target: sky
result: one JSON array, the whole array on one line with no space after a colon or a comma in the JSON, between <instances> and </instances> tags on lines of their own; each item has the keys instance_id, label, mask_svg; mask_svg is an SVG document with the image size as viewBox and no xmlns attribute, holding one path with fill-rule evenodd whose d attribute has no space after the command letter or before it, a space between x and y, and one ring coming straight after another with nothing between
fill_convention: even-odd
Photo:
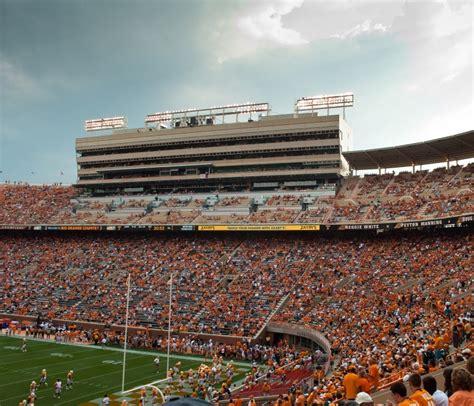
<instances>
[{"instance_id":1,"label":"sky","mask_svg":"<svg viewBox=\"0 0 474 406\"><path fill-rule=\"evenodd\" d=\"M273 114L292 113L296 99L305 96L354 92L354 107L346 110L347 121L353 130L354 150L392 146L442 137L474 129L473 82L473 2L452 0L401 1L231 0L0 0L0 181L26 181L32 183L74 183L77 179L75 139L84 135L84 120L125 115L130 128L143 127L146 114L176 109L197 108L244 102L270 102Z\"/></svg>"}]
</instances>

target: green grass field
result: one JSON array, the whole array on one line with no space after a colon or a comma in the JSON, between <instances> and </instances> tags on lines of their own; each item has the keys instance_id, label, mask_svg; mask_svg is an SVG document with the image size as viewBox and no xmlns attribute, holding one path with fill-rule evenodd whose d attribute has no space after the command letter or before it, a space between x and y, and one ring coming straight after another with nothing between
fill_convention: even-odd
<instances>
[{"instance_id":1,"label":"green grass field","mask_svg":"<svg viewBox=\"0 0 474 406\"><path fill-rule=\"evenodd\" d=\"M94 346L59 344L36 340L27 340L27 353L21 351L22 340L18 338L0 336L0 406L18 405L21 400L26 399L31 381L39 382L41 370L46 367L48 374L48 386L38 389L36 405L42 406L51 405L97 405L106 392L113 400L112 405L118 405L122 382L123 352L117 349L102 348ZM156 352L136 351L127 352L125 390L165 379L166 355L160 354L161 364L158 373L153 362ZM182 364L181 370L195 369L205 360L198 357L170 356L170 367L180 360ZM250 368L247 364L237 363L235 381L241 379ZM69 370L74 370L74 384L72 390L65 390L66 375ZM54 383L58 378L62 380L63 388L60 399L54 399ZM130 394L130 404L137 404L136 395ZM166 384L155 384L162 389Z\"/></svg>"}]
</instances>

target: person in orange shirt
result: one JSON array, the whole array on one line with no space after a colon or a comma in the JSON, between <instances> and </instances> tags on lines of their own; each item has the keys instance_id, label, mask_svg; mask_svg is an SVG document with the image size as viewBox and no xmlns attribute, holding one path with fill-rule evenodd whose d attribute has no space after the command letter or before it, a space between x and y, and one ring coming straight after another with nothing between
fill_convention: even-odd
<instances>
[{"instance_id":1,"label":"person in orange shirt","mask_svg":"<svg viewBox=\"0 0 474 406\"><path fill-rule=\"evenodd\" d=\"M443 335L443 340L444 348L445 350L449 350L449 346L451 343L451 338L449 332L446 330Z\"/></svg>"},{"instance_id":2,"label":"person in orange shirt","mask_svg":"<svg viewBox=\"0 0 474 406\"><path fill-rule=\"evenodd\" d=\"M373 360L372 360L369 367L369 382L370 382L373 389L375 390L378 388L379 382L379 369L377 363Z\"/></svg>"},{"instance_id":3,"label":"person in orange shirt","mask_svg":"<svg viewBox=\"0 0 474 406\"><path fill-rule=\"evenodd\" d=\"M262 386L262 390L265 394L270 392L270 388L271 388L269 383L265 381Z\"/></svg>"},{"instance_id":4,"label":"person in orange shirt","mask_svg":"<svg viewBox=\"0 0 474 406\"><path fill-rule=\"evenodd\" d=\"M359 376L355 373L356 369L355 366L350 366L348 370L349 372L345 375L343 380L343 384L345 391L345 399L350 400L354 400L358 392L358 386Z\"/></svg>"},{"instance_id":5,"label":"person in orange shirt","mask_svg":"<svg viewBox=\"0 0 474 406\"><path fill-rule=\"evenodd\" d=\"M465 319L464 322L464 327L463 325L464 330L464 334L466 339L466 341L470 341L471 338L472 326L469 320L467 319Z\"/></svg>"},{"instance_id":6,"label":"person in orange shirt","mask_svg":"<svg viewBox=\"0 0 474 406\"><path fill-rule=\"evenodd\" d=\"M408 380L409 386L412 392L410 398L416 401L421 406L435 406L434 400L430 394L425 390L421 388L421 376L416 373L409 376Z\"/></svg>"},{"instance_id":7,"label":"person in orange shirt","mask_svg":"<svg viewBox=\"0 0 474 406\"><path fill-rule=\"evenodd\" d=\"M280 394L273 404L275 406L282 406L283 402L283 395Z\"/></svg>"},{"instance_id":8,"label":"person in orange shirt","mask_svg":"<svg viewBox=\"0 0 474 406\"><path fill-rule=\"evenodd\" d=\"M428 369L428 373L431 373L437 371L439 369L436 364L435 360L431 359L429 360Z\"/></svg>"},{"instance_id":9,"label":"person in orange shirt","mask_svg":"<svg viewBox=\"0 0 474 406\"><path fill-rule=\"evenodd\" d=\"M234 404L235 402L235 406L242 406L242 400L239 395L237 395Z\"/></svg>"},{"instance_id":10,"label":"person in orange shirt","mask_svg":"<svg viewBox=\"0 0 474 406\"><path fill-rule=\"evenodd\" d=\"M317 387L314 387L312 391L309 395L306 401L306 404L309 406L313 405L317 398Z\"/></svg>"},{"instance_id":11,"label":"person in orange shirt","mask_svg":"<svg viewBox=\"0 0 474 406\"><path fill-rule=\"evenodd\" d=\"M403 382L397 382L391 385L390 389L392 396L395 401L395 405L402 406L419 406L418 402L409 398L407 395L407 390ZM393 406L393 402L389 401L388 404L389 406Z\"/></svg>"},{"instance_id":12,"label":"person in orange shirt","mask_svg":"<svg viewBox=\"0 0 474 406\"><path fill-rule=\"evenodd\" d=\"M367 374L365 370L364 369L360 369L359 372L359 379L358 381L359 391L363 392L368 393L370 392L370 388L371 386L367 377Z\"/></svg>"},{"instance_id":13,"label":"person in orange shirt","mask_svg":"<svg viewBox=\"0 0 474 406\"><path fill-rule=\"evenodd\" d=\"M306 400L304 395L299 389L296 393L296 395L295 406L304 406L305 404L305 400Z\"/></svg>"}]
</instances>

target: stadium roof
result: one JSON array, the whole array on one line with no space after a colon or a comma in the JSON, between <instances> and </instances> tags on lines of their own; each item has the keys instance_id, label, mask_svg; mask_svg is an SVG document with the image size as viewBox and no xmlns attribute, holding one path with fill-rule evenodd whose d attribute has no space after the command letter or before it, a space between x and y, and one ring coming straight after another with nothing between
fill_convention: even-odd
<instances>
[{"instance_id":1,"label":"stadium roof","mask_svg":"<svg viewBox=\"0 0 474 406\"><path fill-rule=\"evenodd\" d=\"M352 169L359 170L386 168L394 168L405 167L416 165L433 164L443 162L474 158L474 130L428 141L391 147L357 151L343 152L343 154Z\"/></svg>"}]
</instances>

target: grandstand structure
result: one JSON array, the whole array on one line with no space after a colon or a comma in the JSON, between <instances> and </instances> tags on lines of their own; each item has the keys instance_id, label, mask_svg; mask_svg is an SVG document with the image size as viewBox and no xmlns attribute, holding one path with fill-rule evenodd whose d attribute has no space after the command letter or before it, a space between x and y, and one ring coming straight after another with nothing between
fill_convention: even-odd
<instances>
[{"instance_id":1,"label":"grandstand structure","mask_svg":"<svg viewBox=\"0 0 474 406\"><path fill-rule=\"evenodd\" d=\"M112 134L77 138L76 145L78 172L77 186L95 194L148 193L164 193L181 191L228 191L294 189L316 189L321 186L338 184L343 176L348 174L348 166L342 154L351 148L352 131L340 115L319 116L315 113L308 113L260 116L258 120L249 119L245 122L227 123L217 123L215 116L202 116L198 110L192 113L184 110L183 117L170 117L171 129L162 126L133 129L115 129Z\"/></svg>"},{"instance_id":2,"label":"grandstand structure","mask_svg":"<svg viewBox=\"0 0 474 406\"><path fill-rule=\"evenodd\" d=\"M368 229L384 231L396 228L416 228L429 226L450 227L462 226L472 221L474 210L474 164L459 165L458 160L474 158L474 130L425 142L372 150L348 151L351 131L339 115L319 116L308 113L300 115L266 116L257 121L241 123L208 124L206 116L197 116L192 126L177 126L182 113L166 114L173 128L162 128L161 122L157 127L131 130L117 128L112 134L77 139L79 182L73 187L14 185L4 185L1 190L3 209L0 213L0 228L126 230L131 229L203 231L236 230L314 231ZM249 158L247 154L253 147L274 156ZM355 171L369 169L378 170L379 174L356 176ZM409 166L413 170L396 174L389 169ZM429 171L421 166L434 163L446 165ZM246 157L237 154L234 149L241 150ZM156 163L144 163L149 159Z\"/></svg>"}]
</instances>

